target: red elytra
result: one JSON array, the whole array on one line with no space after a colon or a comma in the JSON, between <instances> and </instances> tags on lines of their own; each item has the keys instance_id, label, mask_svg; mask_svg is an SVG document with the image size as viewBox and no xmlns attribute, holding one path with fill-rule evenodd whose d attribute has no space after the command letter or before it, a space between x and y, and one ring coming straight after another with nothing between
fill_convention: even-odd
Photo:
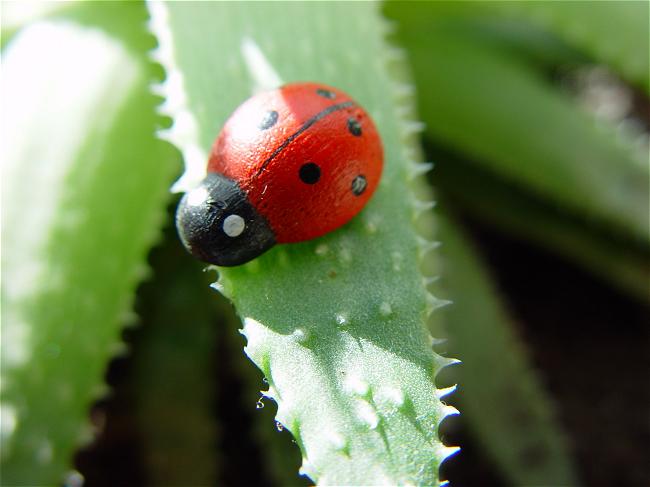
<instances>
[{"instance_id":1,"label":"red elytra","mask_svg":"<svg viewBox=\"0 0 650 487\"><path fill-rule=\"evenodd\" d=\"M250 261L278 243L297 242L316 238L345 224L363 208L378 186L383 166L383 149L376 127L368 114L345 93L334 88L315 83L293 83L272 91L256 95L243 103L226 122L211 151L206 178L182 198L176 213L176 224L180 237L188 251L200 259L220 266L235 266Z\"/></svg>"},{"instance_id":2,"label":"red elytra","mask_svg":"<svg viewBox=\"0 0 650 487\"><path fill-rule=\"evenodd\" d=\"M345 224L363 208L374 192L379 182L383 165L383 149L377 129L367 112L342 91L319 83L304 82L289 84L275 90L259 94L247 100L234 112L225 124L212 149L208 165L208 172L221 174L237 182L255 209L268 220L278 243L298 242L319 237Z\"/></svg>"}]
</instances>

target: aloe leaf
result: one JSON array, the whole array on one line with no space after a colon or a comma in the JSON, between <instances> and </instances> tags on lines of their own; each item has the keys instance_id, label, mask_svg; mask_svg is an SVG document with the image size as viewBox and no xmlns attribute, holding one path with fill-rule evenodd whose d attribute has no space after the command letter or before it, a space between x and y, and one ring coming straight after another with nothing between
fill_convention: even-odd
<instances>
[{"instance_id":1,"label":"aloe leaf","mask_svg":"<svg viewBox=\"0 0 650 487\"><path fill-rule=\"evenodd\" d=\"M644 249L599 231L579 221L512 187L479 166L456 158L448 160L439 156L434 181L441 193L470 213L513 234L542 244L553 251L563 255L601 279L605 279L623 291L643 301L649 301L648 286L650 279L650 253Z\"/></svg>"},{"instance_id":2,"label":"aloe leaf","mask_svg":"<svg viewBox=\"0 0 650 487\"><path fill-rule=\"evenodd\" d=\"M410 125L403 124L410 105L394 101L399 90L388 74L386 54L396 53L383 42L384 28L374 3L150 3L152 26L162 45L155 55L167 69L168 82L159 88L168 98L163 108L176 120L167 137L179 145L190 168L205 166L204 158L226 117L257 87L286 81L315 80L334 85L352 94L374 117L384 141L386 166L379 189L366 209L352 223L316 241L277 247L255 261L237 268L220 269L219 287L233 301L243 321L247 355L262 369L270 388L264 393L278 402L277 420L292 433L303 455L302 473L320 484L412 484L429 485L437 483L440 462L454 450L444 446L437 437L438 423L452 410L439 401L433 377L449 361L432 352L424 322L428 311L440 303L425 290L418 263L418 254L428 247L415 232L413 190L406 180L419 172L416 147L406 138ZM187 177L178 187L186 188L193 177ZM406 94L411 86L403 85Z\"/></svg>"},{"instance_id":3,"label":"aloe leaf","mask_svg":"<svg viewBox=\"0 0 650 487\"><path fill-rule=\"evenodd\" d=\"M450 368L447 374L460 384L456 398L462 409L464 421L483 448L513 485L576 485L577 477L562 429L555 419L553 406L539 379L531 368L526 352L515 332L514 327L482 263L460 228L451 218L440 214L438 220L439 235L445 244L441 248L442 279L438 282L444 293L454 299L454 304L435 316L445 329L448 338L447 349L462 360L462 366Z\"/></svg>"},{"instance_id":4,"label":"aloe leaf","mask_svg":"<svg viewBox=\"0 0 650 487\"><path fill-rule=\"evenodd\" d=\"M648 2L632 1L573 1L559 2L546 1L542 2L507 2L502 6L534 23L543 26L560 36L568 43L577 47L590 54L595 60L608 64L632 82L636 83L650 93L650 46L647 41L650 34L650 10Z\"/></svg>"},{"instance_id":5,"label":"aloe leaf","mask_svg":"<svg viewBox=\"0 0 650 487\"><path fill-rule=\"evenodd\" d=\"M221 462L216 448L219 430L213 414L216 391L213 373L218 358L214 353L217 342L217 327L224 325L213 306L214 292L206 284L206 279L197 279L202 266L186 253L178 240L175 230L168 229L164 244L152 252L150 260L153 272L152 280L139 288L135 308L140 318L140 328L135 335L131 364L132 373L129 385L133 390L134 404L134 416L137 422L138 438L148 485L214 485Z\"/></svg>"},{"instance_id":6,"label":"aloe leaf","mask_svg":"<svg viewBox=\"0 0 650 487\"><path fill-rule=\"evenodd\" d=\"M114 10L92 5L96 27L82 26L67 19L38 22L19 32L3 52L2 257L2 481L8 485L39 485L59 483L70 462L74 448L92 435L87 420L89 403L104 391L102 374L109 358L120 350L120 328L128 318L134 287L145 273L145 253L155 239L167 197L167 186L177 168L177 151L154 138L156 98L149 94L149 83L155 72L145 56L154 41L142 28L147 13L140 4ZM116 17L137 42L107 34L101 23Z\"/></svg>"},{"instance_id":7,"label":"aloe leaf","mask_svg":"<svg viewBox=\"0 0 650 487\"><path fill-rule=\"evenodd\" d=\"M621 233L647 246L650 233L648 229L648 184L649 170L642 153L625 140L619 141L611 129L597 125L590 115L582 112L571 100L548 85L513 54L463 36L454 28L432 26L427 30L411 29L408 24L401 24L399 35L412 58L416 83L419 88L419 103L430 138L474 159L505 180L527 189L531 194L555 204L608 231Z\"/></svg>"},{"instance_id":8,"label":"aloe leaf","mask_svg":"<svg viewBox=\"0 0 650 487\"><path fill-rule=\"evenodd\" d=\"M230 374L235 375L242 387L239 409L248 416L251 435L260 451L263 470L257 474L259 478L264 478L273 485L282 486L305 486L310 485L307 478L298 475L301 462L301 455L291 434L275 422L276 404L260 395L260 389L263 385L264 376L259 369L252 367L248 358L241 351L246 339L238 332L241 323L232 306L225 298L215 299L213 295L212 300L223 320L223 331L221 336L227 349L227 355L231 363ZM240 484L245 480L238 479ZM227 383L221 387L228 387Z\"/></svg>"}]
</instances>

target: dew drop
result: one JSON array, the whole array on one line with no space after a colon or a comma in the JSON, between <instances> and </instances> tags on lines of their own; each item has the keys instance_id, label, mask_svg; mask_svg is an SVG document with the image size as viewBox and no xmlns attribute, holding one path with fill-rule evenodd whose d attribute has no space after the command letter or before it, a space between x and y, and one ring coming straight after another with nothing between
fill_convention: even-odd
<instances>
[{"instance_id":1,"label":"dew drop","mask_svg":"<svg viewBox=\"0 0 650 487\"><path fill-rule=\"evenodd\" d=\"M284 426L278 421L276 421L276 429L280 432L284 431Z\"/></svg>"},{"instance_id":2,"label":"dew drop","mask_svg":"<svg viewBox=\"0 0 650 487\"><path fill-rule=\"evenodd\" d=\"M256 409L262 409L266 406L265 405L262 399L264 398L260 398L257 402L256 405Z\"/></svg>"},{"instance_id":3,"label":"dew drop","mask_svg":"<svg viewBox=\"0 0 650 487\"><path fill-rule=\"evenodd\" d=\"M335 320L338 326L345 326L350 323L348 323L348 319L346 315L342 314L337 314L335 318Z\"/></svg>"}]
</instances>

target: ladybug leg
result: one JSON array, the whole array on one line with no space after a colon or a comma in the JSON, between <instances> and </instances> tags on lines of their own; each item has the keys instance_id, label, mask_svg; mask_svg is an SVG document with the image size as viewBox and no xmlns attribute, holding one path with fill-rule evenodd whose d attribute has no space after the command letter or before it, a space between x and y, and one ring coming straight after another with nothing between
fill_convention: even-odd
<instances>
[{"instance_id":1,"label":"ladybug leg","mask_svg":"<svg viewBox=\"0 0 650 487\"><path fill-rule=\"evenodd\" d=\"M209 173L198 187L186 193L179 204L176 215L176 226L183 244L191 254L203 261L220 266L236 266L252 260L273 246L276 242L275 235L266 219L250 204L245 193L236 182L218 173Z\"/></svg>"}]
</instances>

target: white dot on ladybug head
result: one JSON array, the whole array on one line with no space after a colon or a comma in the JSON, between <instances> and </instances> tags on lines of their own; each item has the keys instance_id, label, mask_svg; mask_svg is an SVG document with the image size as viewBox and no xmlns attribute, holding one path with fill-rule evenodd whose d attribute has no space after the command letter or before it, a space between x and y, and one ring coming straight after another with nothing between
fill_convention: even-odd
<instances>
[{"instance_id":1,"label":"white dot on ladybug head","mask_svg":"<svg viewBox=\"0 0 650 487\"><path fill-rule=\"evenodd\" d=\"M192 190L187 194L187 204L190 206L199 206L203 204L208 198L208 190L204 187L199 187Z\"/></svg>"},{"instance_id":2,"label":"white dot on ladybug head","mask_svg":"<svg viewBox=\"0 0 650 487\"><path fill-rule=\"evenodd\" d=\"M242 234L245 228L245 223L244 219L240 215L232 214L225 218L223 224L223 230L226 235L230 237L236 237Z\"/></svg>"}]
</instances>

